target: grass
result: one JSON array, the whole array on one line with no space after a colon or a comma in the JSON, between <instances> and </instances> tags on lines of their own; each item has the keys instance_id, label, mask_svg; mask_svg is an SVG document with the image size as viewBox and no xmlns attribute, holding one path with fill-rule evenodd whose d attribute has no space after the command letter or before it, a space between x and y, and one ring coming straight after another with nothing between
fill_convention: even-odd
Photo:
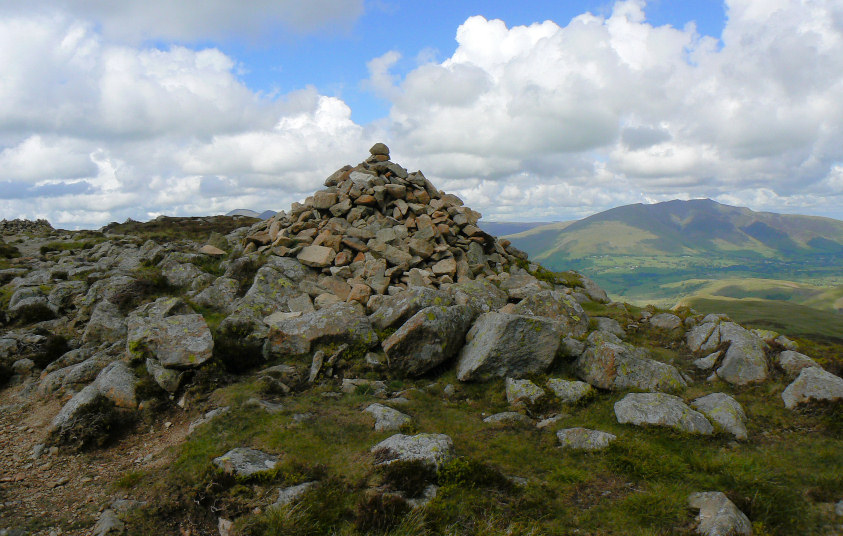
<instances>
[{"instance_id":1,"label":"grass","mask_svg":"<svg viewBox=\"0 0 843 536\"><path fill-rule=\"evenodd\" d=\"M102 230L104 234L118 234L135 236L142 240L151 240L160 243L186 239L205 242L212 241L219 243L218 236L225 235L238 228L252 225L260 221L259 219L241 217L214 216L210 217L160 217L147 222L140 222L129 220L123 223L112 223L106 226Z\"/></svg>"},{"instance_id":2,"label":"grass","mask_svg":"<svg viewBox=\"0 0 843 536\"><path fill-rule=\"evenodd\" d=\"M76 251L90 249L96 245L106 240L103 236L102 238L82 241L55 241L42 245L39 249L42 256L52 252L71 251Z\"/></svg>"}]
</instances>

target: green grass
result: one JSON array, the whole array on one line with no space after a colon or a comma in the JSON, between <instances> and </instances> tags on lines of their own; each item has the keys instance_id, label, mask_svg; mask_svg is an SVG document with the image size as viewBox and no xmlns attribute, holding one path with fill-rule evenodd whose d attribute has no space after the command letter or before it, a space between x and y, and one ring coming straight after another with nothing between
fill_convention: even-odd
<instances>
[{"instance_id":1,"label":"green grass","mask_svg":"<svg viewBox=\"0 0 843 536\"><path fill-rule=\"evenodd\" d=\"M211 217L162 217L146 222L129 221L122 223L111 223L101 230L106 234L121 234L134 236L142 240L152 240L158 243L162 243L186 239L204 242L213 241L219 243L218 235L225 235L238 228L255 224L261 220L252 218L219 216Z\"/></svg>"}]
</instances>

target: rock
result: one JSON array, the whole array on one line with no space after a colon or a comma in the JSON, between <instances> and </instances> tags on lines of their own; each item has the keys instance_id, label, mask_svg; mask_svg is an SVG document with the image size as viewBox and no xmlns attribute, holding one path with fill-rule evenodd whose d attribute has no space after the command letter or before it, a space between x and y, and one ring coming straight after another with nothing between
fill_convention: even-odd
<instances>
[{"instance_id":1,"label":"rock","mask_svg":"<svg viewBox=\"0 0 843 536\"><path fill-rule=\"evenodd\" d=\"M92 530L92 536L102 536L122 534L125 530L125 526L118 516L116 512L110 509L106 509L101 513L99 518Z\"/></svg>"},{"instance_id":2,"label":"rock","mask_svg":"<svg viewBox=\"0 0 843 536\"><path fill-rule=\"evenodd\" d=\"M379 380L373 380L358 378L343 378L341 388L342 392L349 394L362 391L377 397L386 397L386 383Z\"/></svg>"},{"instance_id":3,"label":"rock","mask_svg":"<svg viewBox=\"0 0 843 536\"><path fill-rule=\"evenodd\" d=\"M692 362L698 369L703 370L710 370L715 367L716 363L723 353L722 351L718 351L710 354L703 358L696 359Z\"/></svg>"},{"instance_id":4,"label":"rock","mask_svg":"<svg viewBox=\"0 0 843 536\"><path fill-rule=\"evenodd\" d=\"M434 306L450 306L453 301L450 295L444 291L422 287L414 287L395 295L386 297L381 304L368 318L375 329L382 330L398 326L424 308Z\"/></svg>"},{"instance_id":5,"label":"rock","mask_svg":"<svg viewBox=\"0 0 843 536\"><path fill-rule=\"evenodd\" d=\"M649 319L650 325L658 329L667 330L672 330L680 328L682 325L682 319L676 315L669 313L661 313L653 316Z\"/></svg>"},{"instance_id":6,"label":"rock","mask_svg":"<svg viewBox=\"0 0 843 536\"><path fill-rule=\"evenodd\" d=\"M248 477L257 473L274 469L280 460L275 456L255 449L240 447L231 450L221 456L214 459L213 463L224 472L231 475L243 478Z\"/></svg>"},{"instance_id":7,"label":"rock","mask_svg":"<svg viewBox=\"0 0 843 536\"><path fill-rule=\"evenodd\" d=\"M336 255L334 249L323 246L315 245L312 245L303 247L297 256L297 259L303 264L307 266L318 268L326 267L331 265Z\"/></svg>"},{"instance_id":8,"label":"rock","mask_svg":"<svg viewBox=\"0 0 843 536\"><path fill-rule=\"evenodd\" d=\"M717 328L717 324L709 322L698 325L692 328L686 335L686 342L691 351L695 352L699 352L712 335ZM719 331L717 342L719 345Z\"/></svg>"},{"instance_id":9,"label":"rock","mask_svg":"<svg viewBox=\"0 0 843 536\"><path fill-rule=\"evenodd\" d=\"M819 367L818 363L806 355L797 352L795 351L787 350L780 353L776 361L779 367L789 376L794 377L798 375L802 369L810 367Z\"/></svg>"},{"instance_id":10,"label":"rock","mask_svg":"<svg viewBox=\"0 0 843 536\"><path fill-rule=\"evenodd\" d=\"M599 303L608 303L611 301L606 292L590 279L582 274L575 274L578 275L585 290L590 299Z\"/></svg>"},{"instance_id":11,"label":"rock","mask_svg":"<svg viewBox=\"0 0 843 536\"><path fill-rule=\"evenodd\" d=\"M704 536L751 536L753 532L749 519L721 492L696 492L689 495L689 505L695 509L700 509L697 518L699 525L696 532Z\"/></svg>"},{"instance_id":12,"label":"rock","mask_svg":"<svg viewBox=\"0 0 843 536\"><path fill-rule=\"evenodd\" d=\"M210 256L215 257L221 257L226 255L225 251L215 246L207 244L198 249L199 253Z\"/></svg>"},{"instance_id":13,"label":"rock","mask_svg":"<svg viewBox=\"0 0 843 536\"><path fill-rule=\"evenodd\" d=\"M523 380L507 378L505 383L506 387L506 397L510 405L516 406L534 403L546 394L542 388L528 380Z\"/></svg>"},{"instance_id":14,"label":"rock","mask_svg":"<svg viewBox=\"0 0 843 536\"><path fill-rule=\"evenodd\" d=\"M76 428L80 427L85 427L87 423L85 419L81 418L84 414L96 408L103 398L96 385L92 384L87 386L74 395L62 408L52 420L48 430L49 434L55 437L67 437L73 435Z\"/></svg>"},{"instance_id":15,"label":"rock","mask_svg":"<svg viewBox=\"0 0 843 536\"><path fill-rule=\"evenodd\" d=\"M138 379L129 367L124 363L120 361L116 361L107 366L100 372L95 381L96 388L101 395L110 400L118 407L133 409L137 409L138 401L136 395L136 386Z\"/></svg>"},{"instance_id":16,"label":"rock","mask_svg":"<svg viewBox=\"0 0 843 536\"><path fill-rule=\"evenodd\" d=\"M712 434L714 426L700 413L691 409L678 397L661 393L630 393L614 404L614 409L618 422L622 424L668 426L684 432L708 435Z\"/></svg>"},{"instance_id":17,"label":"rock","mask_svg":"<svg viewBox=\"0 0 843 536\"><path fill-rule=\"evenodd\" d=\"M610 443L616 439L616 436L610 433L578 427L558 430L557 435L563 449L594 451L605 449Z\"/></svg>"},{"instance_id":18,"label":"rock","mask_svg":"<svg viewBox=\"0 0 843 536\"><path fill-rule=\"evenodd\" d=\"M587 383L580 381L569 381L561 379L551 378L546 383L547 387L564 403L569 404L574 404L582 399L596 393L592 386Z\"/></svg>"},{"instance_id":19,"label":"rock","mask_svg":"<svg viewBox=\"0 0 843 536\"><path fill-rule=\"evenodd\" d=\"M383 342L383 347L388 359L388 367L410 376L417 376L425 373L455 356L463 346L466 334L472 322L472 310L468 305L446 306L433 306L422 309L410 318L396 331Z\"/></svg>"},{"instance_id":20,"label":"rock","mask_svg":"<svg viewBox=\"0 0 843 536\"><path fill-rule=\"evenodd\" d=\"M802 404L815 400L837 401L843 399L843 379L818 367L808 367L802 369L798 376L784 391L781 395L786 408L793 409Z\"/></svg>"},{"instance_id":21,"label":"rock","mask_svg":"<svg viewBox=\"0 0 843 536\"><path fill-rule=\"evenodd\" d=\"M588 317L580 304L567 295L559 291L551 290L543 290L529 295L516 305L513 311L514 314L519 314L546 317L563 323L563 332L574 337L581 337L588 331L589 323Z\"/></svg>"},{"instance_id":22,"label":"rock","mask_svg":"<svg viewBox=\"0 0 843 536\"><path fill-rule=\"evenodd\" d=\"M460 352L457 367L457 376L460 381L480 381L496 377L521 378L529 374L543 372L552 364L562 339L562 325L558 322L540 317L491 312L480 315L466 336L467 343Z\"/></svg>"},{"instance_id":23,"label":"rock","mask_svg":"<svg viewBox=\"0 0 843 536\"><path fill-rule=\"evenodd\" d=\"M616 320L605 317L594 317L593 319L596 325L596 331L601 331L610 333L621 339L625 338L626 333L622 326Z\"/></svg>"},{"instance_id":24,"label":"rock","mask_svg":"<svg viewBox=\"0 0 843 536\"><path fill-rule=\"evenodd\" d=\"M747 439L747 432L745 424L746 420L746 416L744 411L740 404L732 397L723 393L713 393L696 399L691 403L692 407L698 410L702 413L712 422L718 425L728 432L734 435L736 439L742 440Z\"/></svg>"},{"instance_id":25,"label":"rock","mask_svg":"<svg viewBox=\"0 0 843 536\"><path fill-rule=\"evenodd\" d=\"M766 358L764 349L765 343L758 337L737 324L729 322L719 324L720 342L729 342L729 347L725 354L719 367L716 371L718 377L731 384L742 385L766 379L768 374Z\"/></svg>"},{"instance_id":26,"label":"rock","mask_svg":"<svg viewBox=\"0 0 843 536\"><path fill-rule=\"evenodd\" d=\"M188 434L192 434L196 428L212 420L216 417L220 415L227 413L230 409L227 405L223 407L217 408L208 411L199 418L190 423L188 429Z\"/></svg>"},{"instance_id":27,"label":"rock","mask_svg":"<svg viewBox=\"0 0 843 536\"><path fill-rule=\"evenodd\" d=\"M432 270L435 275L445 275L454 276L457 268L457 264L454 258L447 258L439 261L432 266Z\"/></svg>"},{"instance_id":28,"label":"rock","mask_svg":"<svg viewBox=\"0 0 843 536\"><path fill-rule=\"evenodd\" d=\"M164 367L181 369L198 367L211 358L214 344L210 330L201 314L181 314L173 316L159 316L155 313L145 311L141 313L136 312L129 316L129 334L127 338L127 347L129 354L139 359L156 358ZM144 317L144 312L149 315Z\"/></svg>"},{"instance_id":29,"label":"rock","mask_svg":"<svg viewBox=\"0 0 843 536\"><path fill-rule=\"evenodd\" d=\"M495 311L507 303L507 294L488 280L479 278L471 281L457 283L449 288L449 292L453 297L455 304L468 305L472 308L475 316Z\"/></svg>"},{"instance_id":30,"label":"rock","mask_svg":"<svg viewBox=\"0 0 843 536\"><path fill-rule=\"evenodd\" d=\"M327 210L329 209L338 202L338 198L337 193L326 191L319 191L314 193L313 200L313 207L320 210Z\"/></svg>"},{"instance_id":31,"label":"rock","mask_svg":"<svg viewBox=\"0 0 843 536\"><path fill-rule=\"evenodd\" d=\"M293 503L307 492L315 487L319 482L312 481L284 488L278 490L278 497L274 503L269 508L278 508Z\"/></svg>"},{"instance_id":32,"label":"rock","mask_svg":"<svg viewBox=\"0 0 843 536\"><path fill-rule=\"evenodd\" d=\"M118 306L108 301L101 301L95 307L83 335L83 342L115 342L124 338L127 333L126 319L120 311Z\"/></svg>"},{"instance_id":33,"label":"rock","mask_svg":"<svg viewBox=\"0 0 843 536\"><path fill-rule=\"evenodd\" d=\"M533 426L533 420L521 413L509 411L511 412L502 412L491 415L483 419L483 422L490 424L509 425L524 425Z\"/></svg>"},{"instance_id":34,"label":"rock","mask_svg":"<svg viewBox=\"0 0 843 536\"><path fill-rule=\"evenodd\" d=\"M620 390L632 388L653 391L677 391L687 386L686 382L675 367L649 358L645 350L628 345L608 342L599 342L594 346L589 347L576 361L576 372L578 377L595 387L610 390Z\"/></svg>"},{"instance_id":35,"label":"rock","mask_svg":"<svg viewBox=\"0 0 843 536\"><path fill-rule=\"evenodd\" d=\"M151 358L146 358L146 367L147 371L158 385L167 392L174 393L178 390L186 372L164 367L155 359Z\"/></svg>"},{"instance_id":36,"label":"rock","mask_svg":"<svg viewBox=\"0 0 843 536\"><path fill-rule=\"evenodd\" d=\"M296 318L287 319L270 328L269 334L263 348L264 356L269 357L306 354L310 352L313 345L335 342L343 342L360 345L371 348L378 344L379 340L368 319L362 312L360 307L347 303L337 303L320 310L303 314Z\"/></svg>"},{"instance_id":37,"label":"rock","mask_svg":"<svg viewBox=\"0 0 843 536\"><path fill-rule=\"evenodd\" d=\"M400 434L396 434L375 445L371 450L374 456L376 465L387 465L396 461L419 461L433 466L438 469L442 464L453 458L453 442L450 437L444 434L420 434L411 436Z\"/></svg>"},{"instance_id":38,"label":"rock","mask_svg":"<svg viewBox=\"0 0 843 536\"><path fill-rule=\"evenodd\" d=\"M403 426L412 422L411 418L397 410L381 404L372 404L362 411L371 415L375 418L374 430L377 432L386 431L399 431Z\"/></svg>"},{"instance_id":39,"label":"rock","mask_svg":"<svg viewBox=\"0 0 843 536\"><path fill-rule=\"evenodd\" d=\"M553 427L570 415L564 414L558 414L547 418L543 419L536 424L537 429L544 429L549 427Z\"/></svg>"},{"instance_id":40,"label":"rock","mask_svg":"<svg viewBox=\"0 0 843 536\"><path fill-rule=\"evenodd\" d=\"M23 359L19 359L13 362L11 367L13 371L17 374L22 375L27 374L35 368L35 363L32 359L24 358Z\"/></svg>"},{"instance_id":41,"label":"rock","mask_svg":"<svg viewBox=\"0 0 843 536\"><path fill-rule=\"evenodd\" d=\"M239 283L237 280L223 276L216 279L206 288L192 298L193 302L199 305L223 311L228 310L236 299L239 288Z\"/></svg>"},{"instance_id":42,"label":"rock","mask_svg":"<svg viewBox=\"0 0 843 536\"><path fill-rule=\"evenodd\" d=\"M389 156L389 149L384 143L378 142L371 147L369 151L372 155L378 155Z\"/></svg>"},{"instance_id":43,"label":"rock","mask_svg":"<svg viewBox=\"0 0 843 536\"><path fill-rule=\"evenodd\" d=\"M560 352L564 357L574 358L578 357L585 351L586 347L584 343L571 337L564 337L560 348Z\"/></svg>"},{"instance_id":44,"label":"rock","mask_svg":"<svg viewBox=\"0 0 843 536\"><path fill-rule=\"evenodd\" d=\"M513 274L501 281L500 288L506 292L509 298L517 300L522 300L527 298L531 295L543 291L547 285L543 283L533 276L523 271L520 273Z\"/></svg>"},{"instance_id":45,"label":"rock","mask_svg":"<svg viewBox=\"0 0 843 536\"><path fill-rule=\"evenodd\" d=\"M198 280L207 275L195 265L190 263L181 263L171 259L160 265L162 274L170 285L177 287L190 287Z\"/></svg>"}]
</instances>

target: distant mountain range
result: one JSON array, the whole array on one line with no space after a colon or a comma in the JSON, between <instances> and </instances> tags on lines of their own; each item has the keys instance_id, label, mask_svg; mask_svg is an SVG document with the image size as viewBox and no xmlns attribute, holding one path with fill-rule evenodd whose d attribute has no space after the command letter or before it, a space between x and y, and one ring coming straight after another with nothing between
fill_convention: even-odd
<instances>
[{"instance_id":1,"label":"distant mountain range","mask_svg":"<svg viewBox=\"0 0 843 536\"><path fill-rule=\"evenodd\" d=\"M263 219L261 220L265 220L270 218L277 214L277 212L271 210L267 210L260 213L252 210L246 209L235 209L224 215L229 216L242 216Z\"/></svg>"}]
</instances>

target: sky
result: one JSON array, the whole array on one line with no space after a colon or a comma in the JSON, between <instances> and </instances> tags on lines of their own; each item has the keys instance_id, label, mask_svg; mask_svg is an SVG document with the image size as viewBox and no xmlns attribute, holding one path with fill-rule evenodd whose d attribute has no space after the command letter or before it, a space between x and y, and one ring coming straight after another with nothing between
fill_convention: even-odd
<instances>
[{"instance_id":1,"label":"sky","mask_svg":"<svg viewBox=\"0 0 843 536\"><path fill-rule=\"evenodd\" d=\"M458 195L488 221L560 221L579 218L620 205L705 197L758 210L843 218L843 4L838 0L691 0L557 1L261 0L144 0L0 0L0 218L47 218L54 226L69 229L99 227L112 221L147 220L162 214L185 216L221 214L238 208L283 210L317 190L335 169L364 160L371 145L381 140L391 148L392 159L412 171L419 169L439 188Z\"/></svg>"}]
</instances>

